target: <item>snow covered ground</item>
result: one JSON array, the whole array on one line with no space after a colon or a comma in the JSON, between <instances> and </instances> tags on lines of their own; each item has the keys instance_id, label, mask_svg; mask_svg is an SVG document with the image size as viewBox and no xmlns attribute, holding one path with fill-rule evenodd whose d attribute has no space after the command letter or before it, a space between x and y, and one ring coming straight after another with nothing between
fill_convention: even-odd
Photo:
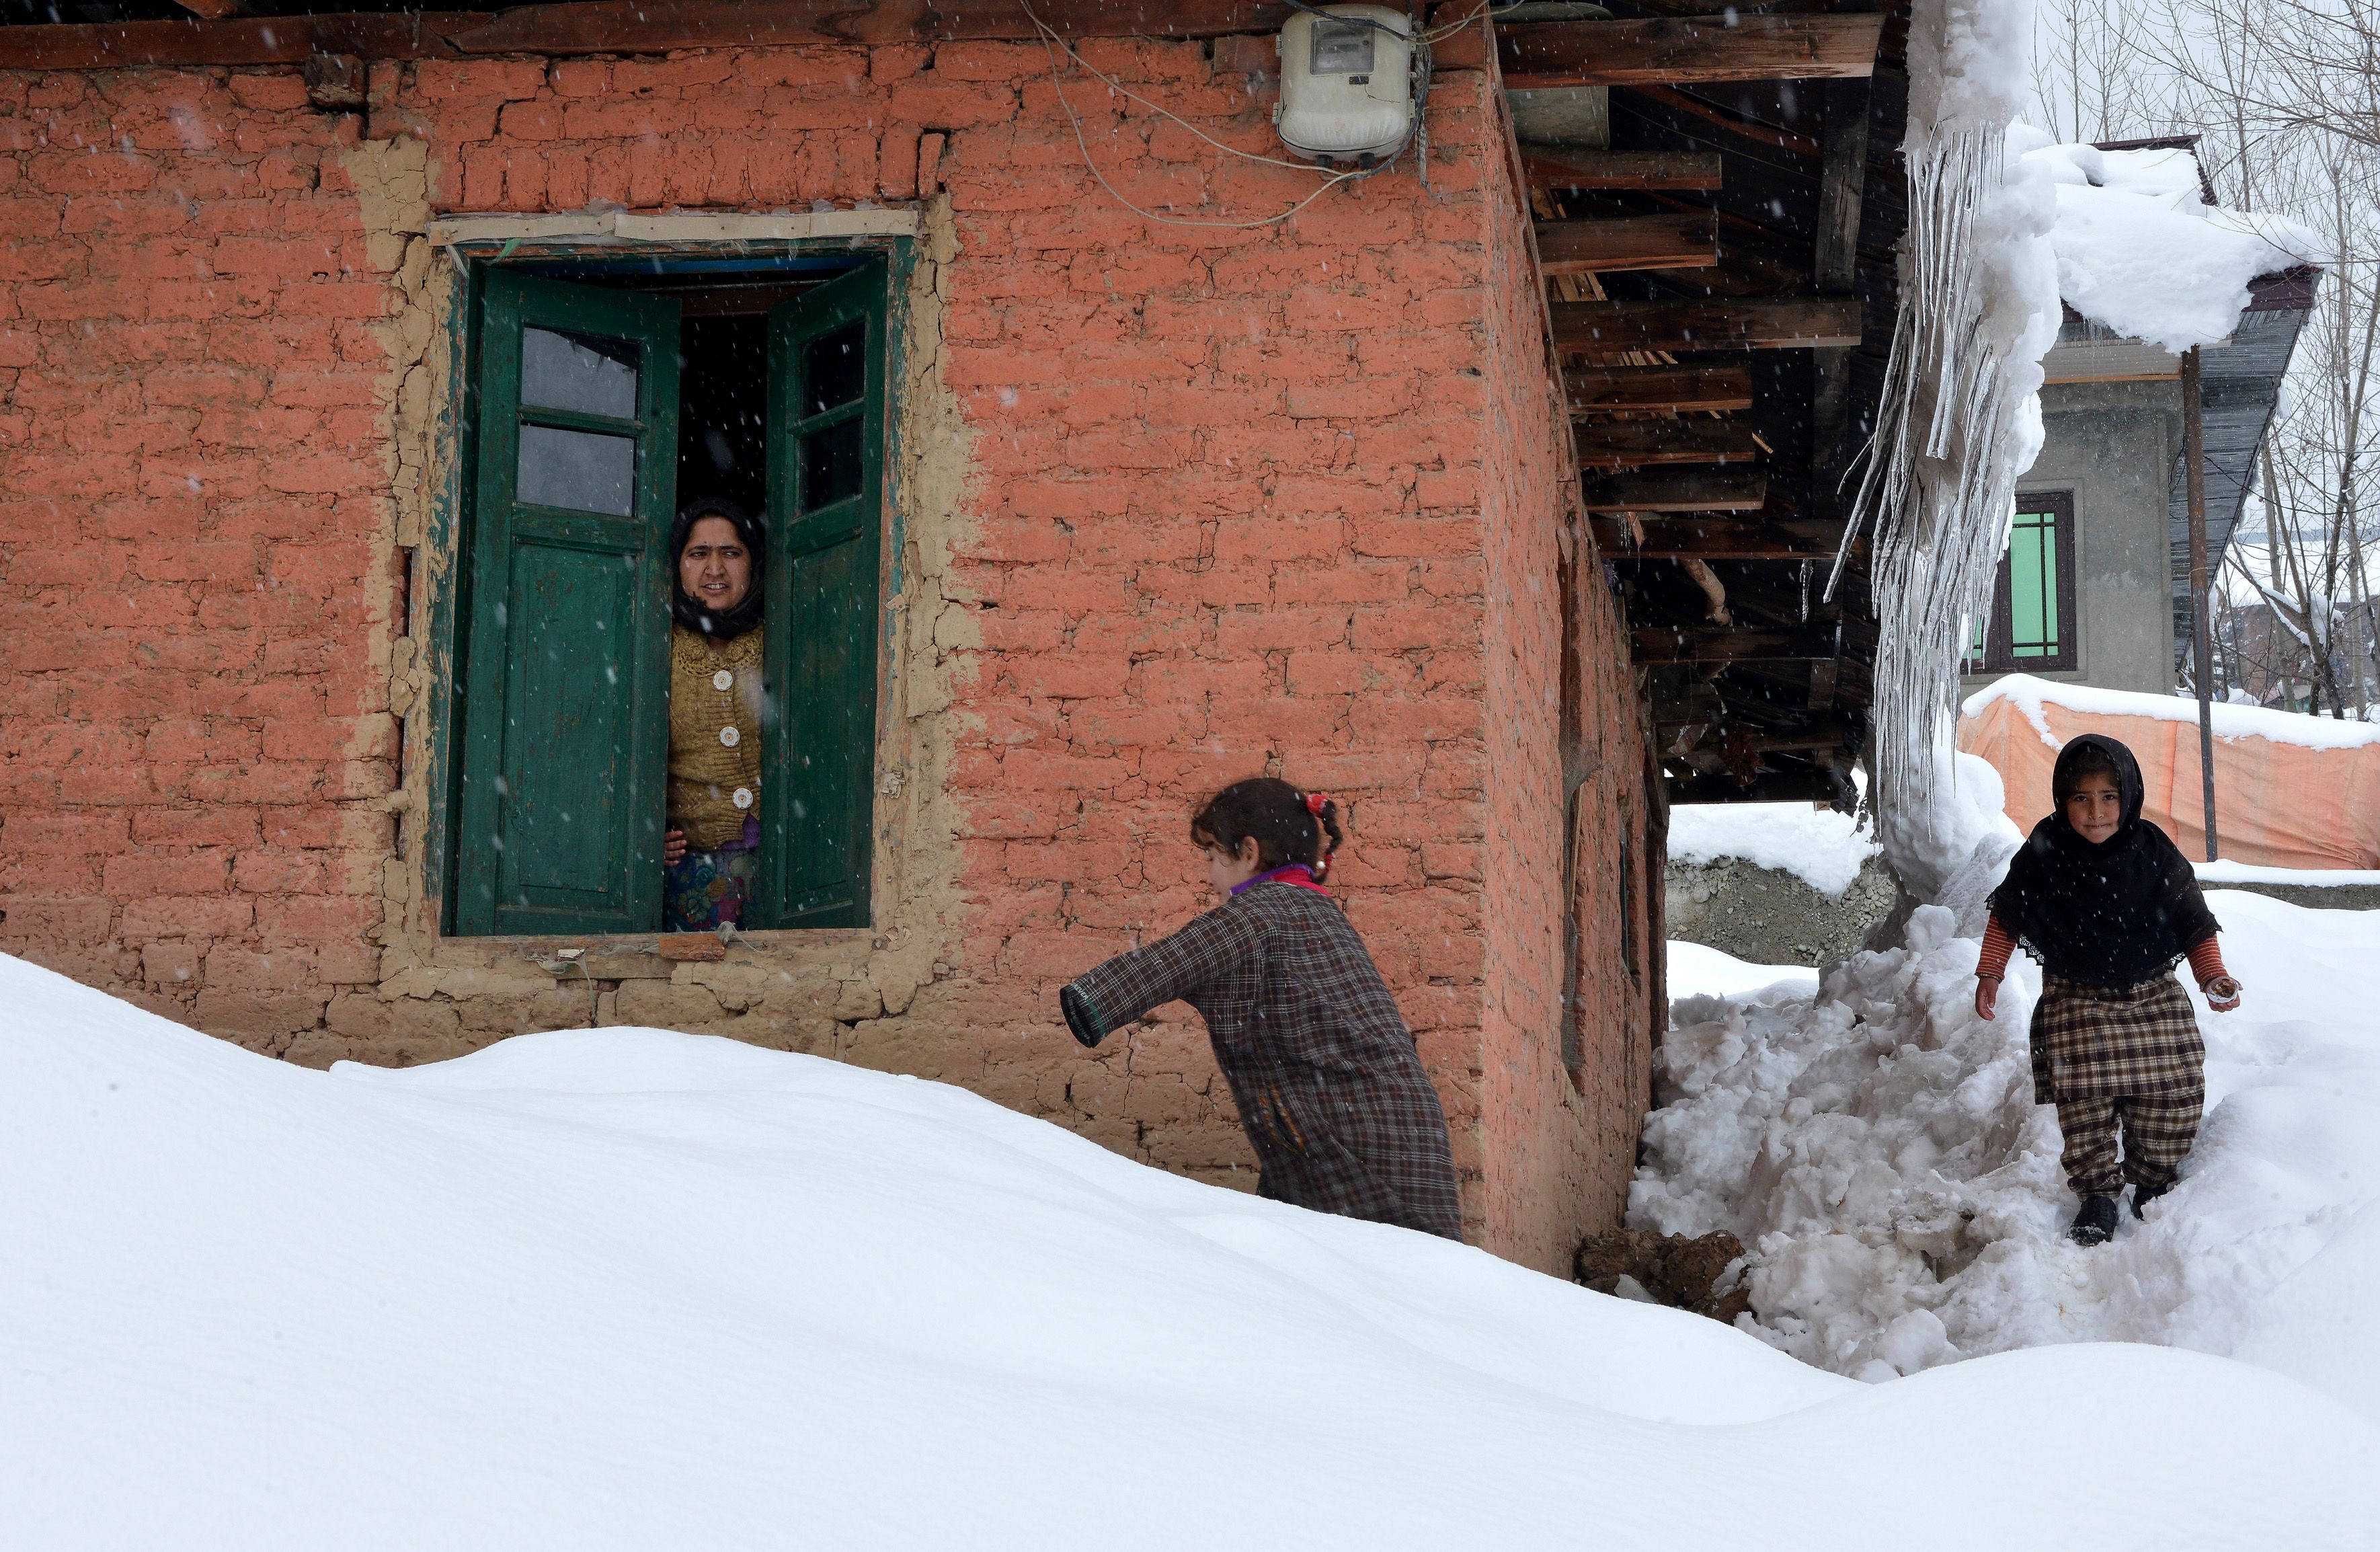
<instances>
[{"instance_id":1,"label":"snow covered ground","mask_svg":"<svg viewBox=\"0 0 2380 1552\"><path fill-rule=\"evenodd\" d=\"M1673 1015L1630 1221L1676 1233L1731 1229L1755 1248L1752 1287L1760 1336L1809 1363L1872 1380L1916 1373L1977 1355L2088 1340L2155 1343L2236 1357L2289 1375L2380 1422L2380 1010L2366 979L2380 958L2380 913L2308 910L2248 893L2210 890L2228 964L2248 989L2241 1011L2217 1017L2192 993L2209 1047L2209 1114L2180 1187L2103 1247L2084 1251L2061 1237L2075 1205L2061 1176L2055 1111L2032 1105L2025 1031L2038 987L2037 967L2019 956L1992 1023L1972 1010L1976 940L1953 936L1948 911L1921 910L1903 949L1854 956L1814 988L1806 978L1743 996L1755 967L1709 966L1712 951L1672 961Z\"/></svg>"},{"instance_id":2,"label":"snow covered ground","mask_svg":"<svg viewBox=\"0 0 2380 1552\"><path fill-rule=\"evenodd\" d=\"M2152 1347L2112 1345L2010 1353L1871 1387L1795 1363L1750 1336L1689 1314L1601 1297L1443 1240L1299 1211L1158 1173L957 1090L706 1038L626 1029L518 1037L464 1059L407 1071L297 1069L179 1028L23 963L0 960L0 1542L13 1549L288 1548L1516 1547L1651 1544L1682 1548L2368 1546L2380 1505L2380 1430L2270 1368ZM2362 1168L2346 1103L2315 1083L2271 1086L2278 1114L2247 1113L2254 1073L2308 1070L2316 1037L2274 1022L2228 1057L2227 1137L2312 1129L2306 1167L2237 1179L2207 1167L2179 1195L2177 1222L2349 1202L2325 1168ZM2370 1262L2345 1233L2327 1239L2342 1265L2305 1265L2306 1237L2281 1230L2266 1259L2292 1289L2262 1295L2259 1339L2336 1348L2334 1286ZM2252 951L2240 955L2252 994L2282 978ZM2281 1156L2243 1140L2221 1159Z\"/></svg>"}]
</instances>

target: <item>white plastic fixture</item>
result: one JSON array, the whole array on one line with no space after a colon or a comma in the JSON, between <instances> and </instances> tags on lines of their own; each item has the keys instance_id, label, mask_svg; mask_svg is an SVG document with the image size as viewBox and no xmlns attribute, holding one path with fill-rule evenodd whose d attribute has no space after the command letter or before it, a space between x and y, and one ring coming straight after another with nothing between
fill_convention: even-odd
<instances>
[{"instance_id":1,"label":"white plastic fixture","mask_svg":"<svg viewBox=\"0 0 2380 1552\"><path fill-rule=\"evenodd\" d=\"M1293 13L1280 34L1281 93L1274 118L1284 144L1294 153L1318 161L1371 165L1399 152L1415 129L1412 20L1404 12L1381 5L1348 4L1320 7L1327 16L1303 10Z\"/></svg>"}]
</instances>

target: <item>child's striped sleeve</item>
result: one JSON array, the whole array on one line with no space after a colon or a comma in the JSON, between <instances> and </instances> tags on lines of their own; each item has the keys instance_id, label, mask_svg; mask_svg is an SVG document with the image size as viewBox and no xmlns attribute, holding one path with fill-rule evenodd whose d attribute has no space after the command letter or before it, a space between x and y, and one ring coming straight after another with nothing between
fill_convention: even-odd
<instances>
[{"instance_id":1,"label":"child's striped sleeve","mask_svg":"<svg viewBox=\"0 0 2380 1552\"><path fill-rule=\"evenodd\" d=\"M1976 972L1978 979L2002 979L2014 947L2014 941L1997 915L1993 914L1988 920Z\"/></svg>"}]
</instances>

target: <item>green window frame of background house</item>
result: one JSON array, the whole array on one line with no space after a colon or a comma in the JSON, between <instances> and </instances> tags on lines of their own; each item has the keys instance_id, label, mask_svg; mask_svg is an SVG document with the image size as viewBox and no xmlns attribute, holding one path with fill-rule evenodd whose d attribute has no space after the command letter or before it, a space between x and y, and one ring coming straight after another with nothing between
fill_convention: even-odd
<instances>
[{"instance_id":1,"label":"green window frame of background house","mask_svg":"<svg viewBox=\"0 0 2380 1552\"><path fill-rule=\"evenodd\" d=\"M1966 667L1971 671L2027 672L2075 670L2079 666L2074 501L2071 490L2023 494L2019 498L2008 544L1998 567L1989 623L1979 622Z\"/></svg>"},{"instance_id":2,"label":"green window frame of background house","mask_svg":"<svg viewBox=\"0 0 2380 1552\"><path fill-rule=\"evenodd\" d=\"M481 272L473 304L471 454L457 651L447 929L459 935L651 933L661 926L672 577L668 543L676 500L681 304L676 296L563 281L499 267ZM868 924L888 362L888 263L880 256L767 311L767 556L764 649L771 710L763 718L760 873L745 927L861 927Z\"/></svg>"}]
</instances>

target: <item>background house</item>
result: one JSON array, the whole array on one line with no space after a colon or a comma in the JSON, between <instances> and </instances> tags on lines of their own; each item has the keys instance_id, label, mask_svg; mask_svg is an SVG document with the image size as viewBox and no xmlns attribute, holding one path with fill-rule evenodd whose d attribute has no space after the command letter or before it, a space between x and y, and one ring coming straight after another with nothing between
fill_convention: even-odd
<instances>
[{"instance_id":1,"label":"background house","mask_svg":"<svg viewBox=\"0 0 2380 1552\"><path fill-rule=\"evenodd\" d=\"M2171 270L2162 278L2152 265L2126 272L2103 260L2088 206L2079 220L2070 203L2062 209L2058 238L2068 312L2058 342L2044 361L2044 447L2020 485L2018 511L1980 654L1968 660L1970 689L2011 671L2159 695L2172 690L2191 642L2187 485L2183 457L2180 356L2096 314L2131 320L2144 288L2188 287L2192 255L2171 251ZM2313 301L2317 272L2266 243L2265 269L2245 275L2245 304L2222 343L2202 348L2205 497L2210 568L2218 565L2237 526L2299 335ZM2051 150L2116 153L2093 164L2103 182L2086 193L2216 203L2192 153L2195 137L2178 137Z\"/></svg>"}]
</instances>

